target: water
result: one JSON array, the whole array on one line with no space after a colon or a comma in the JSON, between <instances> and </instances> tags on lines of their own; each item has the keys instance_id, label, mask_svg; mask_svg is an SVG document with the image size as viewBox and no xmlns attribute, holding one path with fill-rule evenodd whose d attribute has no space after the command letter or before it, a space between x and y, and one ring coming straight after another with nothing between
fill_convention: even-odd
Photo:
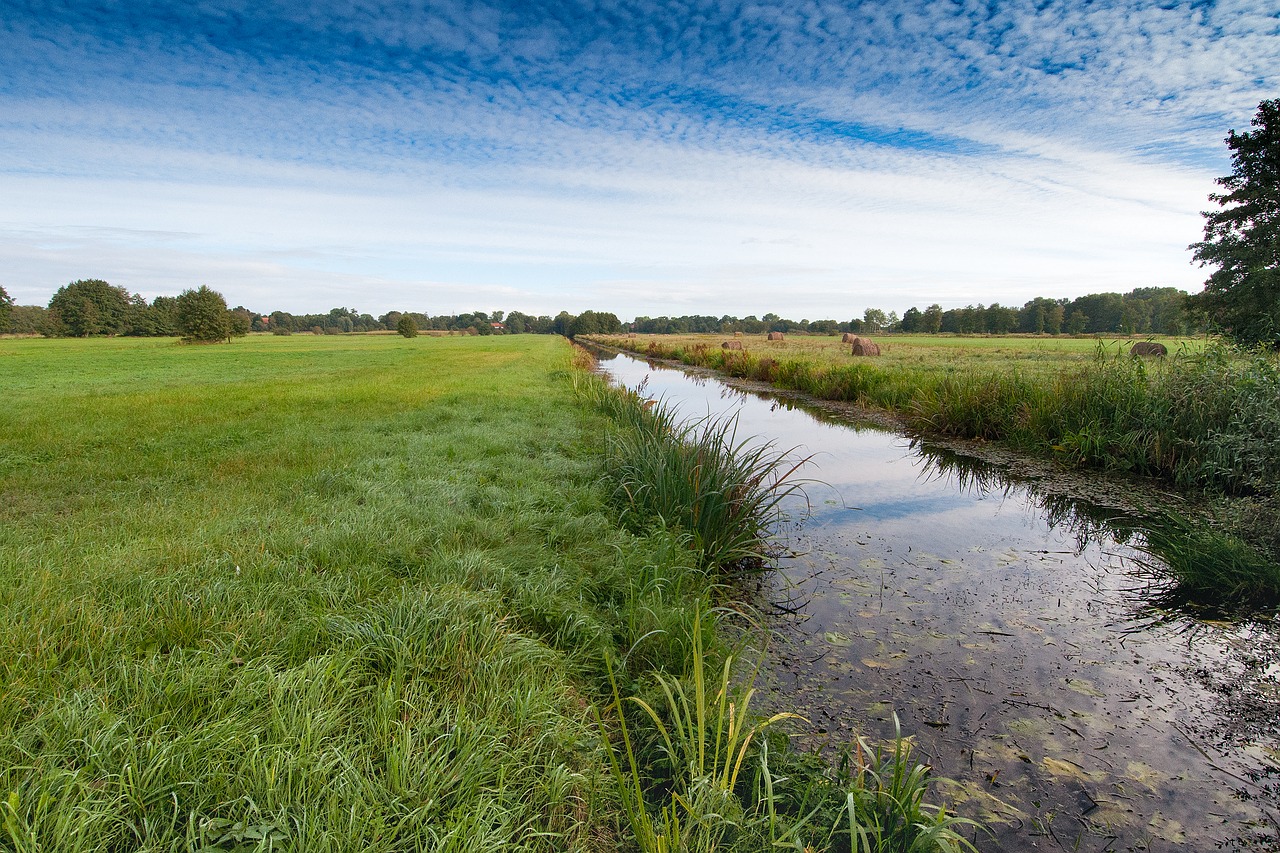
<instances>
[{"instance_id":1,"label":"water","mask_svg":"<svg viewBox=\"0 0 1280 853\"><path fill-rule=\"evenodd\" d=\"M993 835L976 838L980 850L1065 849L1069 850L1280 849L1276 819L1280 756L1280 628L1272 622L1208 622L1152 605L1161 583L1124 540L1141 537L1142 517L1068 497L1050 483L1013 480L990 465L879 429L832 421L791 403L625 356L605 357L601 368L617 382L674 403L687 416L736 413L740 435L754 435L813 458L803 475L814 480L794 502L776 541L786 550L761 593L779 640L770 649L767 677L778 704L811 720L813 746L833 749L861 732L880 739L893 736L894 716L938 774L951 780L942 791L963 814L986 822Z\"/></svg>"}]
</instances>

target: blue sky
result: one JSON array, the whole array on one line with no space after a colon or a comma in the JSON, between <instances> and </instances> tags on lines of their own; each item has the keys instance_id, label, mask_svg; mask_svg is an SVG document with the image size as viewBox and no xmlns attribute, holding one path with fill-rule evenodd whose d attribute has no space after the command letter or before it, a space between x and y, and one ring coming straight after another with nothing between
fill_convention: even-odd
<instances>
[{"instance_id":1,"label":"blue sky","mask_svg":"<svg viewBox=\"0 0 1280 853\"><path fill-rule=\"evenodd\" d=\"M1189 262L1214 178L1229 171L1225 132L1246 128L1260 100L1280 95L1280 2L1023 3L911 0L879 2L396 2L17 2L0 0L0 282L21 303L42 304L67 281L95 276L151 297L206 283L250 308L316 312L340 305L365 311L610 310L622 316L696 313L849 318L869 307L953 306L1169 285L1197 291L1206 274Z\"/></svg>"}]
</instances>

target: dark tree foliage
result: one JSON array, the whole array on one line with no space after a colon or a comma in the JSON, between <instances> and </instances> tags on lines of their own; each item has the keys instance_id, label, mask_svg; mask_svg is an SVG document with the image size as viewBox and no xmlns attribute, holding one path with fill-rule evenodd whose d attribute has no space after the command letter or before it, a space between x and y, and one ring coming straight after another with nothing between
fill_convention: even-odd
<instances>
[{"instance_id":1,"label":"dark tree foliage","mask_svg":"<svg viewBox=\"0 0 1280 853\"><path fill-rule=\"evenodd\" d=\"M185 341L206 343L230 339L232 332L230 315L224 297L219 293L203 285L196 290L185 290L177 299L178 328Z\"/></svg>"},{"instance_id":2,"label":"dark tree foliage","mask_svg":"<svg viewBox=\"0 0 1280 853\"><path fill-rule=\"evenodd\" d=\"M406 338L415 338L418 334L418 327L412 316L407 314L401 314L397 320L396 325L396 329L399 334Z\"/></svg>"},{"instance_id":3,"label":"dark tree foliage","mask_svg":"<svg viewBox=\"0 0 1280 853\"><path fill-rule=\"evenodd\" d=\"M123 334L128 331L131 312L131 296L124 288L114 287L102 280L89 279L75 281L59 289L49 303L48 331L51 335L80 337Z\"/></svg>"},{"instance_id":4,"label":"dark tree foliage","mask_svg":"<svg viewBox=\"0 0 1280 853\"><path fill-rule=\"evenodd\" d=\"M177 313L177 297L159 296L149 305L139 296L135 295L131 302L131 317L129 334L137 336L173 336L178 334Z\"/></svg>"},{"instance_id":5,"label":"dark tree foliage","mask_svg":"<svg viewBox=\"0 0 1280 853\"><path fill-rule=\"evenodd\" d=\"M0 332L8 331L12 307L14 302L5 289L0 285Z\"/></svg>"},{"instance_id":6,"label":"dark tree foliage","mask_svg":"<svg viewBox=\"0 0 1280 853\"><path fill-rule=\"evenodd\" d=\"M1205 212L1204 240L1190 246L1199 265L1217 267L1206 282L1204 291L1191 298L1191 307L1207 316L1221 331L1240 343L1280 346L1280 98L1261 102L1252 121L1253 130L1239 134L1232 129L1224 141L1232 153L1233 173L1216 181L1226 192L1211 194L1208 199L1221 207Z\"/></svg>"},{"instance_id":7,"label":"dark tree foliage","mask_svg":"<svg viewBox=\"0 0 1280 853\"><path fill-rule=\"evenodd\" d=\"M47 310L42 306L32 306L14 305L9 316L8 331L13 334L39 334L45 332Z\"/></svg>"},{"instance_id":8,"label":"dark tree foliage","mask_svg":"<svg viewBox=\"0 0 1280 853\"><path fill-rule=\"evenodd\" d=\"M242 306L238 306L228 311L227 322L227 332L228 338L246 336L252 329L254 314Z\"/></svg>"}]
</instances>

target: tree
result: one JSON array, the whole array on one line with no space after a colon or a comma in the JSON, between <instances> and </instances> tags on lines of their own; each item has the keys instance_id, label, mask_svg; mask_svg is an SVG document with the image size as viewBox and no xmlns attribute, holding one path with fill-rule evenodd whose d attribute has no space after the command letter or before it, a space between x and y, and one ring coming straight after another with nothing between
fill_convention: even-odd
<instances>
[{"instance_id":1,"label":"tree","mask_svg":"<svg viewBox=\"0 0 1280 853\"><path fill-rule=\"evenodd\" d=\"M33 306L13 305L8 322L8 332L14 334L37 334L45 332L47 310L41 306Z\"/></svg>"},{"instance_id":2,"label":"tree","mask_svg":"<svg viewBox=\"0 0 1280 853\"><path fill-rule=\"evenodd\" d=\"M415 338L418 334L418 326L411 315L402 313L396 323L396 331L402 336L406 338Z\"/></svg>"},{"instance_id":3,"label":"tree","mask_svg":"<svg viewBox=\"0 0 1280 853\"><path fill-rule=\"evenodd\" d=\"M913 306L905 311L901 319L900 324L901 330L906 333L915 333L923 330L924 324L924 315L918 308Z\"/></svg>"},{"instance_id":4,"label":"tree","mask_svg":"<svg viewBox=\"0 0 1280 853\"><path fill-rule=\"evenodd\" d=\"M1085 331L1090 318L1081 311L1077 309L1072 311L1066 322L1068 334L1075 335L1081 334Z\"/></svg>"},{"instance_id":5,"label":"tree","mask_svg":"<svg viewBox=\"0 0 1280 853\"><path fill-rule=\"evenodd\" d=\"M251 331L254 314L242 306L238 306L228 311L227 320L227 337L229 342L230 338L245 336Z\"/></svg>"},{"instance_id":6,"label":"tree","mask_svg":"<svg viewBox=\"0 0 1280 853\"><path fill-rule=\"evenodd\" d=\"M922 321L922 330L931 334L935 334L941 332L943 317L943 312L940 305L936 304L932 304L923 312Z\"/></svg>"},{"instance_id":7,"label":"tree","mask_svg":"<svg viewBox=\"0 0 1280 853\"><path fill-rule=\"evenodd\" d=\"M988 332L999 335L1007 334L1017 327L1018 313L1015 309L1003 307L997 303L992 303L986 309L985 318L985 327Z\"/></svg>"},{"instance_id":8,"label":"tree","mask_svg":"<svg viewBox=\"0 0 1280 853\"><path fill-rule=\"evenodd\" d=\"M177 321L178 329L185 341L206 343L224 340L229 340L232 332L229 313L224 297L220 293L202 285L199 289L183 291L177 299Z\"/></svg>"},{"instance_id":9,"label":"tree","mask_svg":"<svg viewBox=\"0 0 1280 853\"><path fill-rule=\"evenodd\" d=\"M1227 192L1211 194L1208 198L1221 209L1205 212L1204 240L1190 246L1199 265L1218 267L1207 279L1204 291L1190 298L1191 308L1202 312L1227 335L1242 344L1265 343L1280 347L1280 98L1261 102L1251 124L1255 130L1239 134L1232 129L1224 141L1232 153L1233 172L1215 182Z\"/></svg>"},{"instance_id":10,"label":"tree","mask_svg":"<svg viewBox=\"0 0 1280 853\"><path fill-rule=\"evenodd\" d=\"M49 330L52 335L83 337L94 335L112 335L125 333L129 327L127 321L131 311L131 296L124 288L114 287L101 279L77 280L58 289L49 304Z\"/></svg>"},{"instance_id":11,"label":"tree","mask_svg":"<svg viewBox=\"0 0 1280 853\"><path fill-rule=\"evenodd\" d=\"M4 286L0 286L0 333L4 333L8 330L10 317L14 301L3 287Z\"/></svg>"}]
</instances>

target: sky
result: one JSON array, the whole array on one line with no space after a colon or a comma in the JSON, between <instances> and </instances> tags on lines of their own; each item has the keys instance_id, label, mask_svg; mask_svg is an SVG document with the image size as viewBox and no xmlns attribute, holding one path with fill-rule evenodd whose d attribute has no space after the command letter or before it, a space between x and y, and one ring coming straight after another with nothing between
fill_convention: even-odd
<instances>
[{"instance_id":1,"label":"sky","mask_svg":"<svg viewBox=\"0 0 1280 853\"><path fill-rule=\"evenodd\" d=\"M464 311L611 311L622 317L697 314L849 319L865 310L1000 303L1156 286L1199 291L1208 272L1190 262L1216 178L1230 171L1226 131L1247 129L1260 101L1280 96L1280 2L1084 2L639 0L559 2L182 0L0 0L0 283L19 304L46 304L58 286L96 277L151 298L206 284L252 310L458 313Z\"/></svg>"}]
</instances>

